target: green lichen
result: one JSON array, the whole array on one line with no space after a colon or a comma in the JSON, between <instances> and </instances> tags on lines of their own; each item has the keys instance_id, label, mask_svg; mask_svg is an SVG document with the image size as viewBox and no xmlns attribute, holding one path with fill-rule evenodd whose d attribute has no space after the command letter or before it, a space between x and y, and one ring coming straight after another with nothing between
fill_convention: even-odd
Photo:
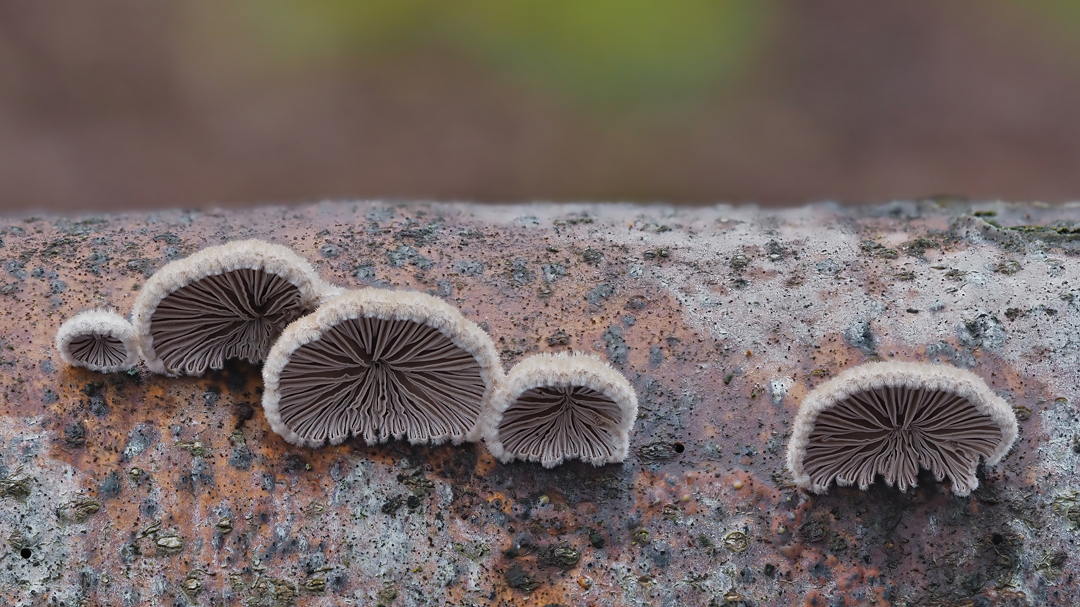
<instances>
[{"instance_id":1,"label":"green lichen","mask_svg":"<svg viewBox=\"0 0 1080 607\"><path fill-rule=\"evenodd\" d=\"M55 512L58 520L64 523L70 522L83 523L100 510L101 504L97 501L90 498L80 498L73 502L64 504L56 508Z\"/></svg>"},{"instance_id":2,"label":"green lichen","mask_svg":"<svg viewBox=\"0 0 1080 607\"><path fill-rule=\"evenodd\" d=\"M200 570L193 570L191 573L190 571L181 584L181 591L190 599L195 600L203 589L203 583L201 577L203 572Z\"/></svg>"},{"instance_id":3,"label":"green lichen","mask_svg":"<svg viewBox=\"0 0 1080 607\"><path fill-rule=\"evenodd\" d=\"M313 578L306 581L304 585L305 590L312 593L323 593L326 589L326 582L325 578Z\"/></svg>"},{"instance_id":4,"label":"green lichen","mask_svg":"<svg viewBox=\"0 0 1080 607\"><path fill-rule=\"evenodd\" d=\"M1051 500L1051 511L1065 517L1070 523L1071 528L1076 529L1080 528L1080 491L1073 490L1059 494Z\"/></svg>"},{"instance_id":5,"label":"green lichen","mask_svg":"<svg viewBox=\"0 0 1080 607\"><path fill-rule=\"evenodd\" d=\"M662 510L662 515L664 519L674 522L678 521L681 517L681 512L675 504L666 504Z\"/></svg>"},{"instance_id":6,"label":"green lichen","mask_svg":"<svg viewBox=\"0 0 1080 607\"><path fill-rule=\"evenodd\" d=\"M190 442L180 442L176 443L176 447L190 452L192 456L199 457L204 457L211 454L211 450L202 441L192 441Z\"/></svg>"},{"instance_id":7,"label":"green lichen","mask_svg":"<svg viewBox=\"0 0 1080 607\"><path fill-rule=\"evenodd\" d=\"M453 549L460 554L479 564L485 556L490 553L490 548L488 544L480 542L473 542L469 543L453 543Z\"/></svg>"},{"instance_id":8,"label":"green lichen","mask_svg":"<svg viewBox=\"0 0 1080 607\"><path fill-rule=\"evenodd\" d=\"M525 571L520 563L515 563L504 575L508 586L522 591L527 593L531 592L540 586L540 582L536 581L536 579Z\"/></svg>"},{"instance_id":9,"label":"green lichen","mask_svg":"<svg viewBox=\"0 0 1080 607\"><path fill-rule=\"evenodd\" d=\"M418 469L409 474L399 474L396 479L406 486L414 495L421 496L426 496L434 489L435 485L433 481L423 476L421 471Z\"/></svg>"},{"instance_id":10,"label":"green lichen","mask_svg":"<svg viewBox=\"0 0 1080 607\"><path fill-rule=\"evenodd\" d=\"M873 257L876 257L884 259L896 259L900 254L894 249L889 248L877 243L870 241L865 241L860 245L860 249L865 253Z\"/></svg>"},{"instance_id":11,"label":"green lichen","mask_svg":"<svg viewBox=\"0 0 1080 607\"><path fill-rule=\"evenodd\" d=\"M651 540L651 535L649 531L645 529L638 529L632 533L632 545L642 545L649 544Z\"/></svg>"},{"instance_id":12,"label":"green lichen","mask_svg":"<svg viewBox=\"0 0 1080 607\"><path fill-rule=\"evenodd\" d=\"M996 265L994 269L995 273L1001 273L1007 275L1013 275L1022 269L1022 266L1017 262L1013 260L1003 260Z\"/></svg>"},{"instance_id":13,"label":"green lichen","mask_svg":"<svg viewBox=\"0 0 1080 607\"><path fill-rule=\"evenodd\" d=\"M567 544L563 543L554 546L550 546L540 549L537 554L537 560L539 564L546 567L553 566L565 570L570 569L577 565L580 560L581 553Z\"/></svg>"},{"instance_id":14,"label":"green lichen","mask_svg":"<svg viewBox=\"0 0 1080 607\"><path fill-rule=\"evenodd\" d=\"M732 552L737 553L744 552L749 549L750 543L749 537L743 532L737 531L733 531L724 536L723 542L725 547Z\"/></svg>"},{"instance_id":15,"label":"green lichen","mask_svg":"<svg viewBox=\"0 0 1080 607\"><path fill-rule=\"evenodd\" d=\"M81 523L86 521L89 517L96 513L100 510L100 503L92 499L80 499L73 504L72 511L72 517L75 522Z\"/></svg>"},{"instance_id":16,"label":"green lichen","mask_svg":"<svg viewBox=\"0 0 1080 607\"><path fill-rule=\"evenodd\" d=\"M385 587L376 594L376 599L379 606L386 607L395 601L398 594L397 590L393 585L388 583Z\"/></svg>"},{"instance_id":17,"label":"green lichen","mask_svg":"<svg viewBox=\"0 0 1080 607\"><path fill-rule=\"evenodd\" d=\"M0 477L0 498L9 497L20 501L24 501L30 496L32 483L32 479L26 476L18 477L22 469L17 469L14 475L4 477Z\"/></svg>"},{"instance_id":18,"label":"green lichen","mask_svg":"<svg viewBox=\"0 0 1080 607\"><path fill-rule=\"evenodd\" d=\"M939 248L941 245L935 240L928 238L920 237L906 243L902 246L905 253L911 256L923 258L926 250Z\"/></svg>"}]
</instances>

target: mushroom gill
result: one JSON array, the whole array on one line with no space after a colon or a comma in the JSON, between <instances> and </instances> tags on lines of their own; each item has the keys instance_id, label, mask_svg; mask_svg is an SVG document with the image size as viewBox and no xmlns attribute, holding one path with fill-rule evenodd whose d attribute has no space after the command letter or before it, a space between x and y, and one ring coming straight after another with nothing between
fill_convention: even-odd
<instances>
[{"instance_id":1,"label":"mushroom gill","mask_svg":"<svg viewBox=\"0 0 1080 607\"><path fill-rule=\"evenodd\" d=\"M402 438L414 443L477 440L481 432L477 424L494 384L502 380L502 372L493 342L483 330L440 299L419 293L367 289L341 294L320 307L311 315L297 320L285 330L264 364L264 410L273 430L292 443L316 447L328 443L335 444L356 435L369 444Z\"/></svg>"},{"instance_id":2,"label":"mushroom gill","mask_svg":"<svg viewBox=\"0 0 1080 607\"><path fill-rule=\"evenodd\" d=\"M143 356L152 371L172 375L200 375L208 369L221 369L227 359L242 359L254 363L262 363L279 334L290 322L311 311L331 288L320 280L309 263L286 247L257 240L245 240L207 248L187 258L169 263L148 280L136 302L133 322Z\"/></svg>"},{"instance_id":3,"label":"mushroom gill","mask_svg":"<svg viewBox=\"0 0 1080 607\"><path fill-rule=\"evenodd\" d=\"M949 477L954 494L965 497L978 486L976 471L980 457L993 466L1006 454L1017 436L1017 423L1012 409L975 374L946 365L891 362L868 363L847 371L811 392L802 402L788 447L787 462L798 486L821 494L834 482L840 486L857 485L865 491L879 475L902 491L915 486L919 469L928 469L939 482Z\"/></svg>"},{"instance_id":4,"label":"mushroom gill","mask_svg":"<svg viewBox=\"0 0 1080 607\"><path fill-rule=\"evenodd\" d=\"M65 362L73 366L78 366L101 372L114 372L128 370L137 364L138 358L132 325L122 317L114 312L102 310L91 310L76 315L63 323L57 333L56 346Z\"/></svg>"},{"instance_id":5,"label":"mushroom gill","mask_svg":"<svg viewBox=\"0 0 1080 607\"><path fill-rule=\"evenodd\" d=\"M624 461L628 454L630 431L636 418L637 404L634 390L622 375L595 357L544 354L531 357L516 365L492 400L492 407L485 420L485 438L490 452L504 464L516 459L538 462L550 468L570 459L579 459L597 466Z\"/></svg>"}]
</instances>

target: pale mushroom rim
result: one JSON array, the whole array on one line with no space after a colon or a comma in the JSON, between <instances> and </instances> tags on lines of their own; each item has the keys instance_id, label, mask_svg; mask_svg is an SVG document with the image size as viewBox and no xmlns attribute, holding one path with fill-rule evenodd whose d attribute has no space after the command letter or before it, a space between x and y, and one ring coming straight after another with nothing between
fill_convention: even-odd
<instances>
[{"instance_id":1,"label":"pale mushroom rim","mask_svg":"<svg viewBox=\"0 0 1080 607\"><path fill-rule=\"evenodd\" d=\"M57 332L56 347L64 361L70 365L105 373L110 373L129 370L138 364L139 358L133 325L116 312L103 309L97 309L81 312L63 322ZM119 365L99 365L78 359L70 352L70 345L75 338L89 334L107 335L120 341L124 348L124 361Z\"/></svg>"},{"instance_id":2,"label":"pale mushroom rim","mask_svg":"<svg viewBox=\"0 0 1080 607\"><path fill-rule=\"evenodd\" d=\"M893 361L867 363L850 369L811 391L801 403L787 448L786 461L797 486L819 494L827 491L831 483L822 485L814 482L804 468L804 459L816 421L820 414L853 394L888 386L902 386L948 392L966 400L980 413L989 417L1001 430L1001 439L992 453L985 461L988 466L996 465L1009 451L1018 435L1018 428L1014 412L1004 400L992 392L982 378L968 371L948 365Z\"/></svg>"},{"instance_id":3,"label":"pale mushroom rim","mask_svg":"<svg viewBox=\"0 0 1080 607\"><path fill-rule=\"evenodd\" d=\"M169 371L155 350L151 326L152 317L162 301L174 292L208 277L244 269L264 271L281 277L297 288L300 293L302 306L309 309L314 308L322 301L338 293L340 289L323 281L309 262L288 247L256 239L247 239L205 248L187 257L170 262L152 275L143 286L135 303L132 322L139 352L151 371L169 376L182 374Z\"/></svg>"},{"instance_id":4,"label":"pale mushroom rim","mask_svg":"<svg viewBox=\"0 0 1080 607\"><path fill-rule=\"evenodd\" d=\"M638 406L636 393L626 378L610 365L591 354L545 353L531 356L520 362L512 369L491 400L491 406L484 417L484 439L490 453L503 464L519 459L531 462L541 462L537 457L512 452L505 448L499 436L499 426L506 411L524 393L535 388L580 386L587 387L603 394L615 403L621 414L620 424L614 428L617 442L613 457L594 460L582 459L596 466L624 461L629 454L629 437L636 420ZM545 467L553 467L564 462L566 458L562 457Z\"/></svg>"},{"instance_id":5,"label":"pale mushroom rim","mask_svg":"<svg viewBox=\"0 0 1080 607\"><path fill-rule=\"evenodd\" d=\"M310 447L319 447L327 443L337 444L345 439L329 441L308 439L296 433L285 424L280 414L280 375L297 349L320 338L329 329L345 321L368 317L391 321L407 321L421 323L438 331L477 361L485 390L478 405L479 413L471 428L463 434L428 438L413 442L429 444L475 442L482 438L481 423L495 388L503 382L504 374L493 341L483 329L445 301L425 293L367 288L343 292L321 305L312 313L296 320L284 330L267 357L262 370L264 389L262 402L264 413L273 431L290 443Z\"/></svg>"}]
</instances>

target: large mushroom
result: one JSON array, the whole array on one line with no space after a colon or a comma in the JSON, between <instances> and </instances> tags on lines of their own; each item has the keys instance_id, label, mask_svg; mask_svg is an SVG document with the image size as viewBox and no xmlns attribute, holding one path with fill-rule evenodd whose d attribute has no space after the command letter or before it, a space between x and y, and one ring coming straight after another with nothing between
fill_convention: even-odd
<instances>
[{"instance_id":1,"label":"large mushroom","mask_svg":"<svg viewBox=\"0 0 1080 607\"><path fill-rule=\"evenodd\" d=\"M243 240L204 249L184 259L169 263L151 277L143 287L135 304L133 323L142 355L151 371L171 375L201 375L208 369L221 369L227 359L240 359L255 363L262 362L280 333L293 320L312 311L333 288L321 281L309 263L286 247L257 240Z\"/></svg>"},{"instance_id":2,"label":"large mushroom","mask_svg":"<svg viewBox=\"0 0 1080 607\"><path fill-rule=\"evenodd\" d=\"M868 363L849 370L812 391L802 402L788 447L787 460L797 486L822 494L833 482L840 486L857 485L865 491L878 476L903 491L915 486L919 469L928 469L939 482L949 477L954 494L965 497L978 486L976 470L981 457L990 465L997 464L1009 450L1017 435L1017 424L1013 410L976 375L951 366L896 362Z\"/></svg>"},{"instance_id":3,"label":"large mushroom","mask_svg":"<svg viewBox=\"0 0 1080 607\"><path fill-rule=\"evenodd\" d=\"M91 310L77 314L63 323L57 333L56 346L65 362L71 365L108 373L128 370L138 364L138 353L133 329L130 323L117 313L105 310Z\"/></svg>"},{"instance_id":4,"label":"large mushroom","mask_svg":"<svg viewBox=\"0 0 1080 607\"><path fill-rule=\"evenodd\" d=\"M366 289L344 293L321 306L312 314L294 322L282 334L267 359L263 369L264 387L263 408L273 430L293 444L317 447L327 443L337 444L354 435L373 445L394 438L420 443L476 441L480 436L478 421L493 388L503 377L495 346L485 331L438 298L419 293Z\"/></svg>"},{"instance_id":5,"label":"large mushroom","mask_svg":"<svg viewBox=\"0 0 1080 607\"><path fill-rule=\"evenodd\" d=\"M629 451L629 435L637 415L636 395L631 385L621 374L595 357L587 355L543 354L530 357L514 367L492 399L492 406L485 419L485 438L490 452L504 464L516 459L538 462L549 469L569 459L579 459L597 466L624 461Z\"/></svg>"}]
</instances>

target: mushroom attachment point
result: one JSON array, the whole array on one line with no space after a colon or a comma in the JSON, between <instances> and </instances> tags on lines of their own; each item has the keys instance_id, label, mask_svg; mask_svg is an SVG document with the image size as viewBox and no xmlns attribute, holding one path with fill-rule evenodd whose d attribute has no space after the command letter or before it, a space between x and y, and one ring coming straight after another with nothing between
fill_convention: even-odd
<instances>
[{"instance_id":1,"label":"mushroom attachment point","mask_svg":"<svg viewBox=\"0 0 1080 607\"><path fill-rule=\"evenodd\" d=\"M420 443L476 441L480 436L478 421L494 388L503 378L498 356L489 335L442 300L422 293L367 289L344 293L321 306L311 315L297 320L283 332L263 367L264 386L263 408L273 430L293 444L317 447L327 443L337 444L354 435L371 445L394 438Z\"/></svg>"},{"instance_id":2,"label":"mushroom attachment point","mask_svg":"<svg viewBox=\"0 0 1080 607\"><path fill-rule=\"evenodd\" d=\"M108 373L128 370L138 363L137 346L132 325L117 313L104 310L91 310L76 315L63 323L57 333L56 346L65 362L71 365Z\"/></svg>"},{"instance_id":3,"label":"mushroom attachment point","mask_svg":"<svg viewBox=\"0 0 1080 607\"><path fill-rule=\"evenodd\" d=\"M542 354L530 357L515 366L492 398L492 407L485 417L485 438L490 452L504 464L516 459L538 462L549 469L569 459L579 459L597 466L625 461L629 448L629 435L637 415L637 399L633 388L621 374L592 355Z\"/></svg>"},{"instance_id":4,"label":"mushroom attachment point","mask_svg":"<svg viewBox=\"0 0 1080 607\"><path fill-rule=\"evenodd\" d=\"M966 496L979 486L976 471L980 457L990 466L999 462L1017 437L1017 424L1013 410L976 375L951 366L896 362L877 362L854 367L812 391L802 402L788 447L787 462L798 486L823 494L833 482L840 486L857 485L865 491L880 474L887 484L903 491L915 486L919 469L928 469L939 482L949 477L955 495Z\"/></svg>"},{"instance_id":5,"label":"mushroom attachment point","mask_svg":"<svg viewBox=\"0 0 1080 607\"><path fill-rule=\"evenodd\" d=\"M141 291L135 305L133 323L142 355L151 371L171 375L201 375L208 369L221 369L227 359L242 359L254 363L262 362L279 335L290 322L312 311L333 288L321 281L309 263L286 247L257 240L244 240L207 248L187 258L169 263L151 277Z\"/></svg>"}]
</instances>

